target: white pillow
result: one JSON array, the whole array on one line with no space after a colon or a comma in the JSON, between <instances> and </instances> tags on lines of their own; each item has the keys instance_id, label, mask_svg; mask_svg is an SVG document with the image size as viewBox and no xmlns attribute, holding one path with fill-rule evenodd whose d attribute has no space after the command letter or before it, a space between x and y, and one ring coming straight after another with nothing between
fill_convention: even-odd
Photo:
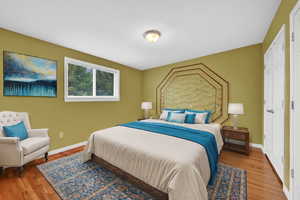
<instances>
[{"instance_id":1,"label":"white pillow","mask_svg":"<svg viewBox=\"0 0 300 200\"><path fill-rule=\"evenodd\" d=\"M0 137L4 137L3 129L0 125Z\"/></svg>"},{"instance_id":2,"label":"white pillow","mask_svg":"<svg viewBox=\"0 0 300 200\"><path fill-rule=\"evenodd\" d=\"M185 114L196 114L195 118L195 122L193 123L198 124L205 124L205 123L207 116L208 113L201 113L189 112L185 112Z\"/></svg>"},{"instance_id":3,"label":"white pillow","mask_svg":"<svg viewBox=\"0 0 300 200\"><path fill-rule=\"evenodd\" d=\"M180 123L184 123L185 121L186 114L184 113L170 112L170 113L167 118L167 121L172 122Z\"/></svg>"},{"instance_id":4,"label":"white pillow","mask_svg":"<svg viewBox=\"0 0 300 200\"><path fill-rule=\"evenodd\" d=\"M171 111L169 111L163 110L163 111L160 116L161 121L162 120L166 120L169 112Z\"/></svg>"},{"instance_id":5,"label":"white pillow","mask_svg":"<svg viewBox=\"0 0 300 200\"><path fill-rule=\"evenodd\" d=\"M163 110L160 116L161 121L162 120L165 120L166 122L168 115L168 113L171 112L178 113L182 113L182 111L172 110Z\"/></svg>"}]
</instances>

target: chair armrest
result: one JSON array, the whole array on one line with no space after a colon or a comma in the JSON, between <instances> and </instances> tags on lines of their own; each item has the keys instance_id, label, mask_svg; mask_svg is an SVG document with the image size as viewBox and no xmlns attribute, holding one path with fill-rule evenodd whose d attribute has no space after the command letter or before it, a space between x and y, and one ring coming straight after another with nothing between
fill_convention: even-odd
<instances>
[{"instance_id":1,"label":"chair armrest","mask_svg":"<svg viewBox=\"0 0 300 200\"><path fill-rule=\"evenodd\" d=\"M17 137L0 137L0 144L15 144L19 142L19 138Z\"/></svg>"},{"instance_id":2,"label":"chair armrest","mask_svg":"<svg viewBox=\"0 0 300 200\"><path fill-rule=\"evenodd\" d=\"M48 137L48 129L29 129L28 132L30 137Z\"/></svg>"},{"instance_id":3,"label":"chair armrest","mask_svg":"<svg viewBox=\"0 0 300 200\"><path fill-rule=\"evenodd\" d=\"M0 137L0 166L22 166L23 164L23 151L19 141L19 138L15 137Z\"/></svg>"}]
</instances>

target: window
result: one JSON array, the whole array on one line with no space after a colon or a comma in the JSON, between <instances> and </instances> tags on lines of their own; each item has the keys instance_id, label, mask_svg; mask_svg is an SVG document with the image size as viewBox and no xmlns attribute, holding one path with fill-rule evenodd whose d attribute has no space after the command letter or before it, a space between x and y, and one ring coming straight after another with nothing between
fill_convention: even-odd
<instances>
[{"instance_id":1,"label":"window","mask_svg":"<svg viewBox=\"0 0 300 200\"><path fill-rule=\"evenodd\" d=\"M119 92L119 80L120 74L119 70L117 70L86 62L70 58L65 57L65 101L70 102L77 101L75 102L84 101L119 101L120 97Z\"/></svg>"}]
</instances>

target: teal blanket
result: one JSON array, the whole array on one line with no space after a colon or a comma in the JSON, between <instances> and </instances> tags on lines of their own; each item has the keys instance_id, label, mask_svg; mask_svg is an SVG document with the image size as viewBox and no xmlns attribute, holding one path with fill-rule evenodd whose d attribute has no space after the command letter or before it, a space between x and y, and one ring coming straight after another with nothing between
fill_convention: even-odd
<instances>
[{"instance_id":1,"label":"teal blanket","mask_svg":"<svg viewBox=\"0 0 300 200\"><path fill-rule=\"evenodd\" d=\"M175 137L191 141L197 143L201 145L205 148L207 155L210 167L211 173L209 184L213 184L215 177L217 173L218 156L218 150L216 140L214 135L208 132L189 128L174 125L161 123L145 122L132 122L120 125L121 126L138 129L166 135Z\"/></svg>"}]
</instances>

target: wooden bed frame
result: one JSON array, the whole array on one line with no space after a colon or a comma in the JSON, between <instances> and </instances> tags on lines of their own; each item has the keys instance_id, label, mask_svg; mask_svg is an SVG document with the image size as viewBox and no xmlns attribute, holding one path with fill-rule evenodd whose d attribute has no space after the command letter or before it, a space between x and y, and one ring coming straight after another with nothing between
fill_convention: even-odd
<instances>
[{"instance_id":1,"label":"wooden bed frame","mask_svg":"<svg viewBox=\"0 0 300 200\"><path fill-rule=\"evenodd\" d=\"M165 193L153 187L141 180L126 172L119 168L114 166L108 162L98 157L94 154L92 154L92 161L96 162L97 163L103 167L111 171L119 177L127 181L140 189L154 197L157 200L168 200L168 194Z\"/></svg>"}]
</instances>

